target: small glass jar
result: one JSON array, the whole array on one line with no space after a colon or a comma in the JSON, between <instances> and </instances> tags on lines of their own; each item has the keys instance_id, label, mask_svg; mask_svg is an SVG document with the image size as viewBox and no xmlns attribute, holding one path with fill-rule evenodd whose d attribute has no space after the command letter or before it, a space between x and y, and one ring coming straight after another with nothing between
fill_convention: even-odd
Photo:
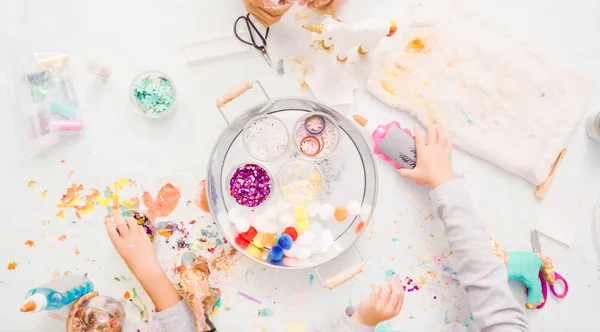
<instances>
[{"instance_id":1,"label":"small glass jar","mask_svg":"<svg viewBox=\"0 0 600 332\"><path fill-rule=\"evenodd\" d=\"M175 109L176 101L176 89L172 79L164 73L157 71L147 71L138 75L132 82L130 90L130 97L134 110L140 115L147 118L159 118L164 116L171 112Z\"/></svg>"}]
</instances>

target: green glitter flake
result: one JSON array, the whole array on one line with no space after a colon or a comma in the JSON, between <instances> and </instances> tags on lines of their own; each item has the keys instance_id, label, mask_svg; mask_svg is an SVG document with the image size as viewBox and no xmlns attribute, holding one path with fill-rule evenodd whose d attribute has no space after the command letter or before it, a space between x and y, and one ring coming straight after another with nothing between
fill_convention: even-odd
<instances>
[{"instance_id":1,"label":"green glitter flake","mask_svg":"<svg viewBox=\"0 0 600 332\"><path fill-rule=\"evenodd\" d=\"M156 116L161 114L170 109L174 102L175 94L173 84L170 79L163 76L152 74L150 74L144 78L135 86L133 91L136 103L141 111L146 114Z\"/></svg>"}]
</instances>

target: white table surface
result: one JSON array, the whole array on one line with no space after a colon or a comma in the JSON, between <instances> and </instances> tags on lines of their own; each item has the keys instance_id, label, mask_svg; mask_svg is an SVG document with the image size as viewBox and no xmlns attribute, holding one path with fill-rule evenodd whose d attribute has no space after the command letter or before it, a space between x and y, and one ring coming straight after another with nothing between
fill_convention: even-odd
<instances>
[{"instance_id":1,"label":"white table surface","mask_svg":"<svg viewBox=\"0 0 600 332\"><path fill-rule=\"evenodd\" d=\"M0 331L62 331L64 323L45 314L25 314L18 311L26 291L49 280L57 272L87 273L101 293L121 300L125 291L139 285L134 281L116 282L114 276L131 276L106 237L102 220L104 209L99 208L77 221L69 211L65 220L56 218L58 199L72 183L82 183L87 189L109 187L117 178L130 178L138 182L138 189L155 193L165 182L172 182L183 190L179 206L169 220L182 221L199 220L191 236L195 236L210 222L210 216L187 202L194 197L198 182L205 177L208 154L224 124L215 108L215 98L245 79L260 79L272 96L312 95L300 87L298 76L289 73L279 78L255 51L194 66L186 65L180 48L185 44L229 33L234 19L244 12L241 1L170 0L88 1L62 0L47 1L5 0L0 2L0 45L2 69L7 65L5 54L17 47L36 52L69 52L77 91L85 113L85 139L59 146L34 159L23 161L17 157L19 148L11 121L2 121L0 179L2 186L0 227ZM426 218L432 210L426 189L398 178L392 168L378 161L381 187L375 217L358 243L367 258L364 273L332 292L321 288L317 281L309 283L310 270L289 272L267 269L241 257L226 275L214 275L224 293L221 308L213 319L221 331L291 331L302 324L306 331L325 331L348 304L366 295L372 283L385 281L385 270L394 270L400 277L427 278L421 290L407 294L402 314L384 327L404 331L435 331L451 320L471 325L468 305L460 290L447 279L431 276L427 271L440 271L449 252L440 221ZM532 331L597 331L597 310L600 306L600 283L592 214L600 192L600 145L588 140L581 125L569 143L567 154L558 171L552 190L543 203L533 198L533 185L461 151L455 151L455 168L467 174L490 232L508 250L529 250L529 234L542 210L556 208L560 203L578 206L571 222L577 229L576 239L570 249L543 236L542 244L560 272L570 283L570 294L560 302L551 297L544 310L528 311ZM593 77L600 80L600 2L592 0L554 1L479 1L483 9L517 35L531 40ZM179 93L178 110L166 120L146 121L131 111L127 93L132 77L147 69L159 69L173 77ZM371 1L347 0L338 13L345 20L356 20L368 16L397 19L411 1ZM388 108L360 89L356 94L354 108L380 121L396 119L409 126L413 121L409 116ZM95 58L113 68L113 75L103 83L85 70L86 60ZM273 50L286 47L286 24L299 24L288 17L286 22L273 27L270 42ZM159 238L159 250L169 272L181 251L173 251ZM127 331L145 330L133 305L127 303ZM600 90L595 89L588 110L600 110ZM357 259L348 253L332 265L350 265ZM239 289L263 302L261 306L237 295ZM512 287L521 302L525 300L522 286ZM257 317L258 309L272 309L272 316ZM4 94L0 99L5 118L9 111ZM13 272L6 268L11 260L19 264ZM37 243L31 249L23 244L29 238ZM30 189L26 184L32 179L38 183ZM48 197L42 200L41 191L48 190ZM61 234L67 234L66 241L57 241ZM350 108L341 108L349 116ZM324 273L335 268L325 266Z\"/></svg>"}]
</instances>

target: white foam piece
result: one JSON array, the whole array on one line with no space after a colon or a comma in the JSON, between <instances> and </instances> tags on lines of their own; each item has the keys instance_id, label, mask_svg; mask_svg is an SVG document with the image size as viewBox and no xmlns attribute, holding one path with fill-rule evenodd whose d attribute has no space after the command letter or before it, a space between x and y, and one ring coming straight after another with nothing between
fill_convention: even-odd
<instances>
[{"instance_id":1,"label":"white foam piece","mask_svg":"<svg viewBox=\"0 0 600 332\"><path fill-rule=\"evenodd\" d=\"M323 231L323 232L321 237L315 240L311 246L311 252L315 254L320 253L324 253L330 250L334 242L333 237L330 231L328 230Z\"/></svg>"},{"instance_id":2,"label":"white foam piece","mask_svg":"<svg viewBox=\"0 0 600 332\"><path fill-rule=\"evenodd\" d=\"M350 216L354 216L358 215L362 212L362 208L361 204L358 201L352 200L348 202L347 207L348 213Z\"/></svg>"},{"instance_id":3,"label":"white foam piece","mask_svg":"<svg viewBox=\"0 0 600 332\"><path fill-rule=\"evenodd\" d=\"M306 259L310 257L312 254L311 249L308 247L298 247L296 251L296 258L298 258L300 260Z\"/></svg>"},{"instance_id":4,"label":"white foam piece","mask_svg":"<svg viewBox=\"0 0 600 332\"><path fill-rule=\"evenodd\" d=\"M283 251L285 256L288 257L296 257L297 255L297 250L298 246L294 244L291 249Z\"/></svg>"},{"instance_id":5,"label":"white foam piece","mask_svg":"<svg viewBox=\"0 0 600 332\"><path fill-rule=\"evenodd\" d=\"M265 217L269 220L273 220L276 219L278 214L276 208L272 207L267 208L264 213Z\"/></svg>"},{"instance_id":6,"label":"white foam piece","mask_svg":"<svg viewBox=\"0 0 600 332\"><path fill-rule=\"evenodd\" d=\"M308 205L307 207L309 216L314 218L315 217L318 215L321 205L317 202L313 202L309 204Z\"/></svg>"},{"instance_id":7,"label":"white foam piece","mask_svg":"<svg viewBox=\"0 0 600 332\"><path fill-rule=\"evenodd\" d=\"M315 239L316 237L314 233L310 230L306 230L305 232L296 239L296 245L301 246L310 246Z\"/></svg>"},{"instance_id":8,"label":"white foam piece","mask_svg":"<svg viewBox=\"0 0 600 332\"><path fill-rule=\"evenodd\" d=\"M372 208L372 206L368 204L363 204L362 207L360 214L360 218L363 220L366 220L371 212Z\"/></svg>"},{"instance_id":9,"label":"white foam piece","mask_svg":"<svg viewBox=\"0 0 600 332\"><path fill-rule=\"evenodd\" d=\"M293 215L288 213L286 213L279 216L279 223L287 227L290 226L294 225L295 221L295 219Z\"/></svg>"},{"instance_id":10,"label":"white foam piece","mask_svg":"<svg viewBox=\"0 0 600 332\"><path fill-rule=\"evenodd\" d=\"M250 222L247 218L243 217L240 217L235 220L235 225L237 230L241 233L247 232L250 227Z\"/></svg>"},{"instance_id":11,"label":"white foam piece","mask_svg":"<svg viewBox=\"0 0 600 332\"><path fill-rule=\"evenodd\" d=\"M320 237L322 234L324 230L324 227L318 222L312 222L311 225L310 230L317 236L315 237Z\"/></svg>"},{"instance_id":12,"label":"white foam piece","mask_svg":"<svg viewBox=\"0 0 600 332\"><path fill-rule=\"evenodd\" d=\"M329 220L333 217L334 213L334 207L328 204L323 204L320 208L318 214L320 219L325 221Z\"/></svg>"},{"instance_id":13,"label":"white foam piece","mask_svg":"<svg viewBox=\"0 0 600 332\"><path fill-rule=\"evenodd\" d=\"M229 210L228 214L228 218L231 223L235 223L238 218L242 217L242 212L241 210L236 208L233 208Z\"/></svg>"},{"instance_id":14,"label":"white foam piece","mask_svg":"<svg viewBox=\"0 0 600 332\"><path fill-rule=\"evenodd\" d=\"M290 209L290 205L285 202L286 201L280 200L276 202L275 208L278 213L283 213L289 210Z\"/></svg>"}]
</instances>

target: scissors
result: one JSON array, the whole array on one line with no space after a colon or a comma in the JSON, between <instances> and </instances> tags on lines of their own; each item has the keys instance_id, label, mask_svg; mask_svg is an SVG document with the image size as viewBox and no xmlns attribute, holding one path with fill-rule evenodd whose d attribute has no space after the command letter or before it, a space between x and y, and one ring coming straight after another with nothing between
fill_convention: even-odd
<instances>
[{"instance_id":1,"label":"scissors","mask_svg":"<svg viewBox=\"0 0 600 332\"><path fill-rule=\"evenodd\" d=\"M554 276L556 281L561 281L564 289L562 293L556 293L555 286L556 282L553 284L549 284L548 283L543 276L542 272L540 269L539 276L541 281L542 291L544 302L535 308L540 309L545 306L548 294L548 286L549 286L551 293L557 298L564 298L567 294L569 289L566 279L556 272L554 272ZM535 253L541 253L542 251L541 245L539 239L539 235L537 230L531 230L531 238L532 248Z\"/></svg>"},{"instance_id":2,"label":"scissors","mask_svg":"<svg viewBox=\"0 0 600 332\"><path fill-rule=\"evenodd\" d=\"M267 43L266 40L268 36L269 32L269 28L266 28L266 32L264 37L260 32L250 18L250 13L245 16L241 16L235 21L234 26L234 33L237 39L243 43L252 46L256 49L260 51L265 60L270 67L272 67L271 59L267 51L266 47ZM238 23L241 21L245 21L248 32L250 38L250 42L241 37L238 33ZM254 34L257 34L260 39L261 45L257 44Z\"/></svg>"}]
</instances>

